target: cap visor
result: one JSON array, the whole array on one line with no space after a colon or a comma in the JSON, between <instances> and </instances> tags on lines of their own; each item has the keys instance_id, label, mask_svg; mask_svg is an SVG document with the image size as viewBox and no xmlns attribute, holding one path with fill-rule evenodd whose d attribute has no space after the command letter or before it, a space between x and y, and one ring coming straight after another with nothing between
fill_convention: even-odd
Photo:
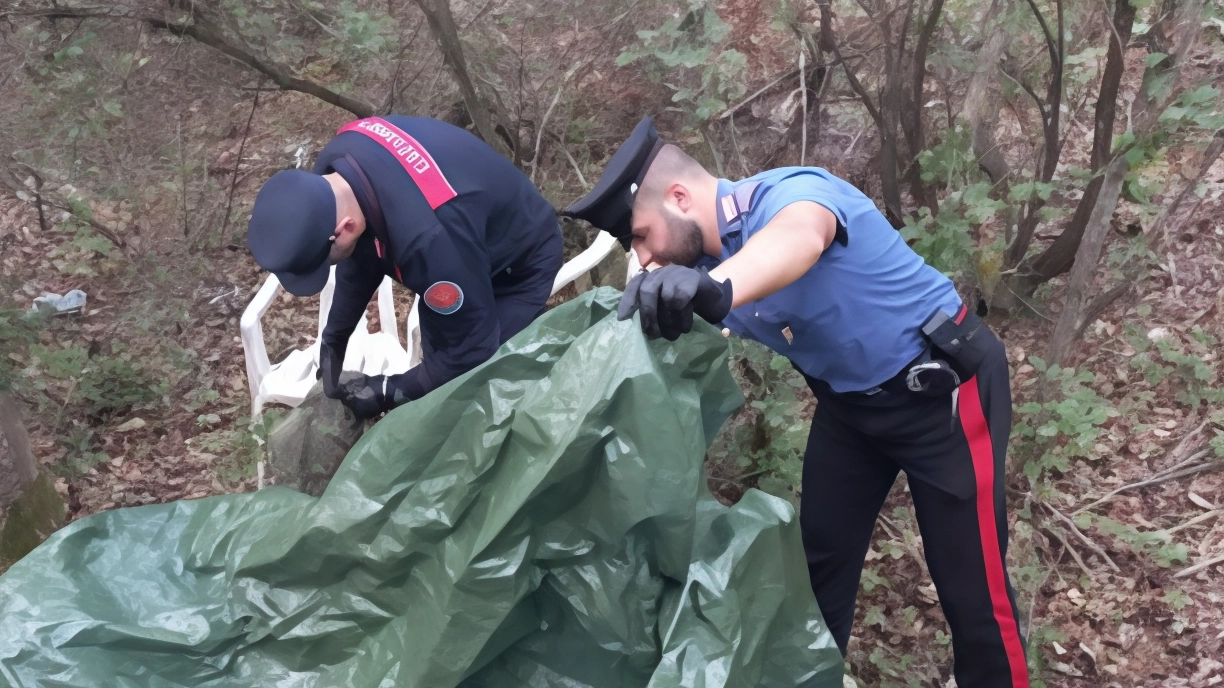
<instances>
[{"instance_id":1,"label":"cap visor","mask_svg":"<svg viewBox=\"0 0 1224 688\"><path fill-rule=\"evenodd\" d=\"M282 286L294 296L312 296L321 292L328 280L331 265L325 260L313 272L306 274L299 274L284 272L275 273Z\"/></svg>"}]
</instances>

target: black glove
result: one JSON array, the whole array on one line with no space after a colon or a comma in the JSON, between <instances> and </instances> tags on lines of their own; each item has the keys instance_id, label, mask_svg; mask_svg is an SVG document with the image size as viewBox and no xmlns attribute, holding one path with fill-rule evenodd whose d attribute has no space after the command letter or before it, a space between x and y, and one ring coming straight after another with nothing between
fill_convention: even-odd
<instances>
[{"instance_id":1,"label":"black glove","mask_svg":"<svg viewBox=\"0 0 1224 688\"><path fill-rule=\"evenodd\" d=\"M377 376L370 376L349 371L339 376L337 398L360 419L372 418L390 409L384 392L385 377L381 375Z\"/></svg>"},{"instance_id":2,"label":"black glove","mask_svg":"<svg viewBox=\"0 0 1224 688\"><path fill-rule=\"evenodd\" d=\"M730 311L732 302L732 285L728 279L720 283L711 278L705 269L695 269L677 265L669 265L650 272L643 272L633 278L626 287L618 308L618 320L630 319L635 311L640 312L643 332L652 339L662 336L671 341L692 330L692 317L694 313L712 324L720 323Z\"/></svg>"},{"instance_id":3,"label":"black glove","mask_svg":"<svg viewBox=\"0 0 1224 688\"><path fill-rule=\"evenodd\" d=\"M321 342L320 344L319 357L320 364L316 374L316 379L322 378L324 394L327 398L340 399L339 378L341 373L344 353L329 345Z\"/></svg>"}]
</instances>

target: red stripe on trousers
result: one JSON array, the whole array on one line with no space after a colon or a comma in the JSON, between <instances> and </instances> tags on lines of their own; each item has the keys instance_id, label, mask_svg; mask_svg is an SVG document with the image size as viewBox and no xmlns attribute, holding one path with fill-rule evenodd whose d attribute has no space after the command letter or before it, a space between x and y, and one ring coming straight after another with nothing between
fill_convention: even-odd
<instances>
[{"instance_id":1,"label":"red stripe on trousers","mask_svg":"<svg viewBox=\"0 0 1224 688\"><path fill-rule=\"evenodd\" d=\"M989 592L995 618L998 624L1011 672L1013 688L1028 688L1029 684L1025 657L1021 643L1016 619L1007 593L1005 572L999 546L994 495L994 456L990 430L984 415L978 385L978 378L974 376L961 386L959 403L962 426L968 442L976 479L978 524Z\"/></svg>"}]
</instances>

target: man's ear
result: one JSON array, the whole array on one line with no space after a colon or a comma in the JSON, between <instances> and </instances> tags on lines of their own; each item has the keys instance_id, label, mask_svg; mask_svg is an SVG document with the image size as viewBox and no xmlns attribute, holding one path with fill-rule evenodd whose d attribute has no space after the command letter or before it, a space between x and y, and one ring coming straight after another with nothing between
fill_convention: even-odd
<instances>
[{"instance_id":1,"label":"man's ear","mask_svg":"<svg viewBox=\"0 0 1224 688\"><path fill-rule=\"evenodd\" d=\"M358 225L356 219L351 216L346 216L341 219L336 228L335 233L336 237L351 235L357 232Z\"/></svg>"},{"instance_id":2,"label":"man's ear","mask_svg":"<svg viewBox=\"0 0 1224 688\"><path fill-rule=\"evenodd\" d=\"M680 183L673 183L668 188L665 195L665 199L676 206L681 213L687 213L691 208L693 203L693 199L689 189L684 185Z\"/></svg>"}]
</instances>

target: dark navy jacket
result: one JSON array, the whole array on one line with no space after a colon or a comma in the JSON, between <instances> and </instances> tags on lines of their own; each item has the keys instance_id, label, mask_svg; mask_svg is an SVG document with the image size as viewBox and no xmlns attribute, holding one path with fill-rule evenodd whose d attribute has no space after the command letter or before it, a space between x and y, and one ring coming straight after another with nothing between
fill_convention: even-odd
<instances>
[{"instance_id":1,"label":"dark navy jacket","mask_svg":"<svg viewBox=\"0 0 1224 688\"><path fill-rule=\"evenodd\" d=\"M321 151L315 167L316 174L340 173L352 187L368 223L353 253L337 265L334 298L322 340L341 353L385 274L397 278L420 299L431 286L443 283L457 285L463 296L459 309L445 314L422 302L419 309L424 356L423 364L388 380L388 394L396 400L415 399L489 359L500 344L515 332L502 332L497 303L506 292L522 293L524 284L536 285L533 294L549 287L562 261L562 242L554 209L511 162L469 132L438 120L393 115L384 118L417 140L429 153L458 195L433 211L414 182L394 156L375 141L359 132L340 133ZM383 215L396 271L376 254L370 202L343 156L347 153L355 159L372 186Z\"/></svg>"}]
</instances>

